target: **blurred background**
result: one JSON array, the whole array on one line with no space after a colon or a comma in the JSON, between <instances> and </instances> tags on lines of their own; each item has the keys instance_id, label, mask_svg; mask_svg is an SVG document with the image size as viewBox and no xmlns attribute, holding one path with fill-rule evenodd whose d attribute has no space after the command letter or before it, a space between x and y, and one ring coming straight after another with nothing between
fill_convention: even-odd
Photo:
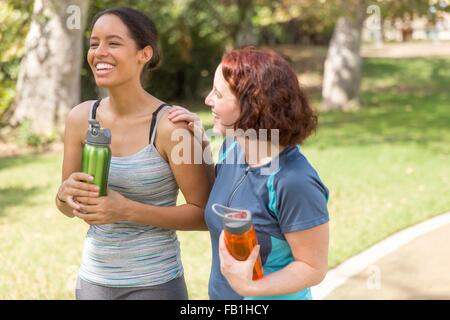
<instances>
[{"instance_id":1,"label":"blurred background","mask_svg":"<svg viewBox=\"0 0 450 320\"><path fill-rule=\"evenodd\" d=\"M314 0L125 0L0 0L0 299L73 299L83 240L88 227L83 221L65 218L54 206L54 196L61 180L62 140L65 118L69 110L81 101L104 96L108 93L97 87L85 58L91 19L100 10L114 6L130 6L148 14L158 26L163 59L159 68L143 80L147 91L167 102L186 106L199 114L207 128L212 127L212 118L203 101L211 87L214 71L224 52L231 48L247 45L273 49L283 55L297 71L300 84L308 93L316 109L320 112L318 132L301 147L331 191L329 206L331 219L330 268L334 267L398 231L450 210L450 2L445 0ZM210 263L210 245L208 232L178 232L190 298L206 300ZM216 151L220 141L215 141L213 146ZM180 193L179 203L185 201Z\"/></svg>"}]
</instances>

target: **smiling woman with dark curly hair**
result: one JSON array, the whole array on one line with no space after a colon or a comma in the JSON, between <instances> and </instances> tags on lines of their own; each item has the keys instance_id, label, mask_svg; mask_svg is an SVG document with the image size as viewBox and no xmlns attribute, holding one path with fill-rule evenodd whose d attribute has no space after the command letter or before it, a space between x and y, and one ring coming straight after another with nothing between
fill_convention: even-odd
<instances>
[{"instance_id":1,"label":"smiling woman with dark curly hair","mask_svg":"<svg viewBox=\"0 0 450 320\"><path fill-rule=\"evenodd\" d=\"M205 210L205 219L211 235L213 260L209 284L209 295L211 299L311 299L310 287L319 284L327 273L329 232L328 227L329 216L327 208L328 190L321 181L317 173L302 153L298 145L314 132L317 126L317 117L311 108L305 94L300 87L295 73L286 61L275 52L246 48L226 53L215 73L213 88L204 102L211 108L214 119L214 131L226 137L219 155L219 162L216 166L216 179ZM211 209L214 204L251 211L259 243L245 261L238 261L231 256L227 249L223 238L222 221ZM191 129L199 120L196 115L178 106L170 111L169 119L173 121L187 121ZM260 254L265 276L259 280L253 280L253 267ZM247 131L253 131L256 135L246 135Z\"/></svg>"}]
</instances>

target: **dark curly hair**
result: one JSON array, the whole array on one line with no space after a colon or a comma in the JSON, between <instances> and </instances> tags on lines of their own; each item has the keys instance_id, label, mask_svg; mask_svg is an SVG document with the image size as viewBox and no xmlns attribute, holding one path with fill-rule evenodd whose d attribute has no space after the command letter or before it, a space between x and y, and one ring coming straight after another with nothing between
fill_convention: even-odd
<instances>
[{"instance_id":1,"label":"dark curly hair","mask_svg":"<svg viewBox=\"0 0 450 320\"><path fill-rule=\"evenodd\" d=\"M316 130L318 123L318 117L311 107L305 92L300 87L297 76L287 61L275 52L268 50L259 50L252 47L248 47L241 49L235 49L225 54L222 59L222 73L232 92L238 99L241 111L240 116L233 128L242 130L255 129L257 133L261 129L267 129L270 141L270 129L279 129L279 144L285 146L291 146L301 143Z\"/></svg>"}]
</instances>

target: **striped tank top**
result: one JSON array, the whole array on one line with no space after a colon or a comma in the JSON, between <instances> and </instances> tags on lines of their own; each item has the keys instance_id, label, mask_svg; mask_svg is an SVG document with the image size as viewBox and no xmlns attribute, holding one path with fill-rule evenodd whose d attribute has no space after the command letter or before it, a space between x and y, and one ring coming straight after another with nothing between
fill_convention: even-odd
<instances>
[{"instance_id":1,"label":"striped tank top","mask_svg":"<svg viewBox=\"0 0 450 320\"><path fill-rule=\"evenodd\" d=\"M180 248L175 230L164 229L148 225L139 224L126 221L120 221L113 224L101 225L91 225L85 238L82 260L79 275L83 280L96 284L113 287L136 287L151 286L165 283L183 275L183 270L180 253ZM153 113L148 145L134 154L122 157L116 157L112 156L109 174L108 187L131 200L155 206L175 206L179 189L174 176L168 164L161 156L154 145L157 124L164 110L171 106L163 104ZM95 119L99 100L92 105L90 115L91 119Z\"/></svg>"}]
</instances>

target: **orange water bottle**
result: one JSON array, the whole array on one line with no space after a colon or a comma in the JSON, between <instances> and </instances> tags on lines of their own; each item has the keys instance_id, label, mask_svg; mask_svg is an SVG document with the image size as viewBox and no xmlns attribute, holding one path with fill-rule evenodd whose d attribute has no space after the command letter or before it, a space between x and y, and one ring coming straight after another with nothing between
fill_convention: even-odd
<instances>
[{"instance_id":1,"label":"orange water bottle","mask_svg":"<svg viewBox=\"0 0 450 320\"><path fill-rule=\"evenodd\" d=\"M255 246L258 244L255 229L252 222L251 213L247 210L231 208L218 204L214 204L212 207L213 211L222 218L224 233L224 238L226 246L231 255L237 260L243 261L247 259ZM257 280L263 278L263 271L261 258L260 255L255 263L253 271L253 280Z\"/></svg>"}]
</instances>

